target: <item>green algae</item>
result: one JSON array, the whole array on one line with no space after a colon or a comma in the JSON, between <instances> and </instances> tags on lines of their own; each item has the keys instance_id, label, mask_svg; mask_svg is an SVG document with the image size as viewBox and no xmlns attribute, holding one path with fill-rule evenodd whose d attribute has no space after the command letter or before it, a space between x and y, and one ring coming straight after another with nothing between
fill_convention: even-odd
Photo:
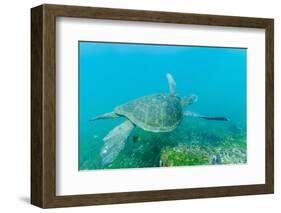
<instances>
[{"instance_id":1,"label":"green algae","mask_svg":"<svg viewBox=\"0 0 281 213\"><path fill-rule=\"evenodd\" d=\"M247 153L246 130L230 122L226 122L206 121L198 119L188 119L183 121L181 125L172 132L164 133L153 133L145 131L136 127L127 140L125 147L111 164L107 165L102 165L99 153L103 143L102 136L94 138L96 144L100 146L95 146L89 145L88 153L80 162L80 170L86 169L90 170L95 169L107 169L130 168L164 167L179 166L211 165L230 164L241 164L247 162Z\"/></svg>"},{"instance_id":2,"label":"green algae","mask_svg":"<svg viewBox=\"0 0 281 213\"><path fill-rule=\"evenodd\" d=\"M228 140L224 142L220 145L204 144L205 145L195 144L181 144L175 147L165 147L161 152L161 156L160 158L161 162L161 166L165 167L176 166L204 165L225 164L237 164L246 163L245 143L243 139L233 140L231 144Z\"/></svg>"},{"instance_id":3,"label":"green algae","mask_svg":"<svg viewBox=\"0 0 281 213\"><path fill-rule=\"evenodd\" d=\"M201 165L208 164L209 162L208 154L204 150L197 146L191 145L192 146L184 145L180 145L176 147L165 147L161 152L161 156L160 158L161 162L161 166L165 167L176 166L197 165Z\"/></svg>"}]
</instances>

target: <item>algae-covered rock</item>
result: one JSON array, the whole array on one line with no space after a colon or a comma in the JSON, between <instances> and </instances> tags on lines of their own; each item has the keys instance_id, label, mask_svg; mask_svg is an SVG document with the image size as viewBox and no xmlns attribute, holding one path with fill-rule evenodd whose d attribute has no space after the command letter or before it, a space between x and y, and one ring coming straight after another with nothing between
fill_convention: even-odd
<instances>
[{"instance_id":1,"label":"algae-covered rock","mask_svg":"<svg viewBox=\"0 0 281 213\"><path fill-rule=\"evenodd\" d=\"M213 152L217 153L217 155L220 159L220 164L240 164L245 163L247 162L246 143L246 137L235 138L231 138L231 137L221 143L221 145L213 147Z\"/></svg>"},{"instance_id":2,"label":"algae-covered rock","mask_svg":"<svg viewBox=\"0 0 281 213\"><path fill-rule=\"evenodd\" d=\"M237 164L246 163L247 159L246 150L246 137L240 138L227 138L219 143L211 144L181 144L177 146L173 147L166 147L162 149L160 157L160 166L168 167L173 166L179 166L200 165L223 164Z\"/></svg>"},{"instance_id":3,"label":"algae-covered rock","mask_svg":"<svg viewBox=\"0 0 281 213\"><path fill-rule=\"evenodd\" d=\"M134 168L143 168L165 166L165 167L176 166L205 165L236 164L240 164L248 162L247 161L246 130L234 125L230 122L212 122L194 118L189 118L184 120L180 126L172 132L162 133L153 133L145 131L139 128L135 128L128 139L124 148L119 154L117 158L110 164L105 166L101 163L100 151L103 144L102 134L98 137L94 135L89 143L80 145L80 170L105 169Z\"/></svg>"},{"instance_id":4,"label":"algae-covered rock","mask_svg":"<svg viewBox=\"0 0 281 213\"><path fill-rule=\"evenodd\" d=\"M209 164L210 162L210 157L208 152L207 152L199 146L193 145L178 145L180 146L172 147L166 147L162 150L160 159L161 165L162 166L166 166L168 167L173 166L177 166L198 165L202 165Z\"/></svg>"}]
</instances>

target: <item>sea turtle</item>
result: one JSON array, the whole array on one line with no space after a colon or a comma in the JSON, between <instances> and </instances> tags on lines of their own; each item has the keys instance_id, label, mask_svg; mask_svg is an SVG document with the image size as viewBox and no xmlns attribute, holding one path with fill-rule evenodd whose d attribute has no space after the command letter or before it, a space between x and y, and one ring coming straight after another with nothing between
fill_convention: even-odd
<instances>
[{"instance_id":1,"label":"sea turtle","mask_svg":"<svg viewBox=\"0 0 281 213\"><path fill-rule=\"evenodd\" d=\"M119 153L124 147L126 140L135 126L139 127L146 131L158 133L163 132L168 132L172 131L177 127L178 127L184 117L189 116L197 117L209 120L218 120L227 121L227 119L223 117L209 117L200 115L189 111L185 112L184 107L194 103L198 99L196 95L192 95L187 97L179 97L176 93L176 84L171 74L167 73L166 77L168 79L170 94L153 94L136 99L116 107L112 112L106 113L90 119L90 121L101 119L124 117L126 120L112 130L103 138L104 143L101 153L103 166L109 164L117 157Z\"/></svg>"}]
</instances>

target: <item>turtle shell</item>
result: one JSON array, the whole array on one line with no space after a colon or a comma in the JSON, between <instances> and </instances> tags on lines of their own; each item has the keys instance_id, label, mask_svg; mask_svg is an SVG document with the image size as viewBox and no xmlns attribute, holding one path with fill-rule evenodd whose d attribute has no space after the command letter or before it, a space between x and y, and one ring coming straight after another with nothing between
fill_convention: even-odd
<instances>
[{"instance_id":1,"label":"turtle shell","mask_svg":"<svg viewBox=\"0 0 281 213\"><path fill-rule=\"evenodd\" d=\"M156 95L145 96L134 100L115 108L114 112L119 115L126 117L137 126L147 131L156 132L168 132L173 130L179 125L182 120L183 116L183 111L180 99L179 97L166 94L154 94Z\"/></svg>"}]
</instances>

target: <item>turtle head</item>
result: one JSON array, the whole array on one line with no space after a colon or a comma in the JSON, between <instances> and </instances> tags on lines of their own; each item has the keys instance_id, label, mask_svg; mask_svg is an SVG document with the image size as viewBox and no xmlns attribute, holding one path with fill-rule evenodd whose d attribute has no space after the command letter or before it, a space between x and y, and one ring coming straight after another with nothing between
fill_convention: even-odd
<instances>
[{"instance_id":1,"label":"turtle head","mask_svg":"<svg viewBox=\"0 0 281 213\"><path fill-rule=\"evenodd\" d=\"M197 102L198 98L196 95L192 95L190 96L184 97L181 99L181 103L183 107L190 105L196 102Z\"/></svg>"}]
</instances>

